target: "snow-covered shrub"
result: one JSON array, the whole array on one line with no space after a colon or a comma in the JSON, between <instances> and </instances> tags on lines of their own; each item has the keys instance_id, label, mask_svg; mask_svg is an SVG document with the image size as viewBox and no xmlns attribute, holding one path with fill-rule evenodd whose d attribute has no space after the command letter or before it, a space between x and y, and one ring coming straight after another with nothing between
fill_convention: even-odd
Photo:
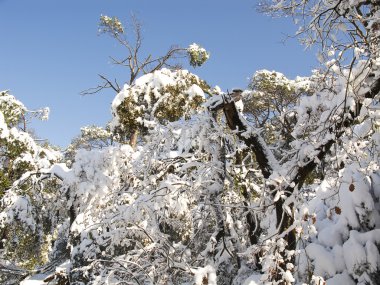
<instances>
[{"instance_id":1,"label":"snow-covered shrub","mask_svg":"<svg viewBox=\"0 0 380 285\"><path fill-rule=\"evenodd\" d=\"M200 66L202 65L209 59L210 55L204 48L195 43L193 43L188 47L187 52L190 59L190 65L192 65L194 67Z\"/></svg>"},{"instance_id":2,"label":"snow-covered shrub","mask_svg":"<svg viewBox=\"0 0 380 285\"><path fill-rule=\"evenodd\" d=\"M47 173L54 163L58 162L61 158L61 153L47 146L38 145L28 133L24 131L27 110L23 104L6 91L0 93L0 217L1 259L5 259L18 267L30 269L47 262L49 258L50 246L54 238L55 224L62 222L59 217L54 218L54 213L59 210L57 199L61 195L57 193L60 186L56 178L51 178ZM5 281L6 273L0 276L0 280Z\"/></svg>"},{"instance_id":3,"label":"snow-covered shrub","mask_svg":"<svg viewBox=\"0 0 380 285\"><path fill-rule=\"evenodd\" d=\"M112 109L113 119L111 123L111 129L120 134L131 133L137 130L142 131L151 128L158 122L162 124L178 120L183 117L189 118L192 113L197 110L204 101L206 97L205 93L209 93L209 86L203 81L196 76L185 70L180 70L172 71L168 69L161 69L145 75L137 79L132 86L125 85L123 89L115 98L112 104Z\"/></svg>"}]
</instances>

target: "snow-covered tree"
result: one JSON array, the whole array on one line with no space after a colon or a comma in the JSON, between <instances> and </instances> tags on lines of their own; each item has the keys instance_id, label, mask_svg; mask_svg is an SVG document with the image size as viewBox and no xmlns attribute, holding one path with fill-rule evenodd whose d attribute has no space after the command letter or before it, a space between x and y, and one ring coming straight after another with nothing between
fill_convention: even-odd
<instances>
[{"instance_id":1,"label":"snow-covered tree","mask_svg":"<svg viewBox=\"0 0 380 285\"><path fill-rule=\"evenodd\" d=\"M144 133L153 127L158 123L163 124L183 118L190 118L191 114L205 101L205 96L204 92L209 93L210 87L195 75L185 70L178 70L172 71L168 69L161 69L145 75L141 77L131 86L125 85L123 90L117 95L112 104L112 112L114 117L111 123L111 128L118 137L120 141L125 141L124 137L131 137L130 143L132 147L136 146L138 133Z\"/></svg>"},{"instance_id":2,"label":"snow-covered tree","mask_svg":"<svg viewBox=\"0 0 380 285\"><path fill-rule=\"evenodd\" d=\"M299 34L306 44L321 43L320 59L325 68L309 77L290 80L278 72L259 71L254 76L248 90L241 92L247 109L241 108L240 93L226 94L217 89L213 91L201 80L187 71L157 68L124 86L113 100L111 129L120 136L117 144L98 148L78 150L71 168L59 164L45 173L60 175L67 201L52 202L48 209L65 208L66 212L61 215L62 238L56 239L67 243L71 249L67 275L71 284L270 284L378 284L380 273L380 217L379 212L380 186L379 154L380 148L379 117L380 67L379 50L380 22L378 1L340 1L274 0L263 3L261 8L268 13L291 15L301 26ZM116 18L104 18L106 27L116 38L125 31ZM140 135L140 143L123 144L137 131ZM266 121L276 124L270 133L266 128ZM2 217L13 217L8 210ZM200 54L199 61L208 56Z\"/></svg>"},{"instance_id":3,"label":"snow-covered tree","mask_svg":"<svg viewBox=\"0 0 380 285\"><path fill-rule=\"evenodd\" d=\"M141 50L143 41L140 23L136 17L132 17L131 25L127 25L127 29L117 17L110 17L106 15L100 16L99 32L107 34L117 41L126 51L126 56L121 59L116 59L111 57L113 63L126 68L128 73L127 79L123 80L127 85L122 89L116 79L112 81L103 75L99 75L103 82L103 84L96 87L83 91L82 94L91 94L96 93L104 89L110 88L118 94L128 92L128 87L133 85L138 77L145 78L141 75L152 74L158 72L162 69L178 70L178 76L183 77L187 77L186 82L187 85L195 83L200 80L196 76L182 73L181 68L177 61L183 58L188 58L189 63L194 67L203 65L209 58L209 53L202 47L194 42L187 48L172 46L164 55L155 57L151 54L144 54ZM135 147L141 131L140 123L134 120L145 112L143 105L154 103L158 98L158 93L148 94L151 90L147 90L147 96L143 94L144 90L141 90L139 99L135 95L131 96L124 95L126 99L120 108L124 114L121 118L123 120L124 130L120 129L116 131L121 142L125 142L129 140L131 146ZM156 115L162 119L173 120L182 115L183 111L166 110L158 111L159 108L164 109L162 101L160 107L156 106ZM173 104L189 104L189 102L183 102L183 98L178 98L174 95L179 94L181 88L186 88L185 84L184 86L172 86L172 90L167 90L161 94L170 93L172 94L171 100L177 101ZM201 85L204 90L209 87L203 82ZM200 104L193 100L192 105ZM177 105L178 109L187 108ZM126 108L131 107L131 110L127 112ZM153 114L145 114L146 117ZM182 85L184 80L180 80Z\"/></svg>"},{"instance_id":4,"label":"snow-covered tree","mask_svg":"<svg viewBox=\"0 0 380 285\"><path fill-rule=\"evenodd\" d=\"M0 273L0 282L11 282L7 279L27 275L26 269L32 269L36 266L45 264L49 259L50 248L57 232L55 225L63 221L55 218L54 211L59 211L57 204L59 186L56 178L52 178L45 173L52 165L60 160L61 156L59 152L47 146L38 145L29 134L25 132L25 117L29 111L25 106L7 91L2 91L0 95L0 209L1 262L2 266ZM44 115L45 111L42 110L36 113Z\"/></svg>"},{"instance_id":5,"label":"snow-covered tree","mask_svg":"<svg viewBox=\"0 0 380 285\"><path fill-rule=\"evenodd\" d=\"M244 92L242 99L244 104L244 108L243 112L250 124L256 127L262 129L262 135L268 143L276 144L277 154L278 158L284 156L283 152L289 149L288 145L293 139L291 133L294 127L296 120L294 108L300 101L302 97L310 95L315 87L315 79L318 75L316 71L310 78L297 76L294 80L290 80L281 73L273 71L263 70L258 70L252 77L249 83L248 90Z\"/></svg>"},{"instance_id":6,"label":"snow-covered tree","mask_svg":"<svg viewBox=\"0 0 380 285\"><path fill-rule=\"evenodd\" d=\"M101 149L108 146L112 145L113 139L113 134L109 130L93 125L91 126L86 126L81 128L81 134L72 140L71 144L67 148L64 154L66 163L69 165L74 161L76 152L80 149L84 149L88 150L95 149Z\"/></svg>"},{"instance_id":7,"label":"snow-covered tree","mask_svg":"<svg viewBox=\"0 0 380 285\"><path fill-rule=\"evenodd\" d=\"M287 163L287 174L283 176L290 185L285 187L279 212L283 214L283 221L278 223L280 237L284 236L288 241L293 230L298 238L297 244L285 246L284 250L296 250L296 261L289 271L294 273L289 282L293 280L317 284L326 280L330 284L377 284L379 279L378 230L377 190L378 162L377 150L378 142L378 120L377 107L380 88L379 69L379 1L333 1L266 1L261 9L271 13L291 15L300 26L299 34L306 44L321 43L320 61L325 65L325 76L312 96L301 98L300 104L296 106L297 122L292 133L295 139L292 143L296 156ZM305 175L323 160L328 163L324 180L303 195L302 184ZM282 260L281 275L274 280L283 280L288 275ZM280 250L274 250L281 256ZM281 267L281 263L274 267Z\"/></svg>"}]
</instances>

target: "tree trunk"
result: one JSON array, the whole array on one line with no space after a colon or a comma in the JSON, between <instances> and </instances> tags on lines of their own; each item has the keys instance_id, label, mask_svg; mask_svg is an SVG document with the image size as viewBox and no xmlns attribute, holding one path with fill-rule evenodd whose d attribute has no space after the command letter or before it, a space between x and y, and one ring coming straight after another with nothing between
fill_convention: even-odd
<instances>
[{"instance_id":1,"label":"tree trunk","mask_svg":"<svg viewBox=\"0 0 380 285\"><path fill-rule=\"evenodd\" d=\"M134 150L135 148L136 147L138 138L139 132L138 130L134 130L132 133L131 137L130 138L130 145Z\"/></svg>"}]
</instances>

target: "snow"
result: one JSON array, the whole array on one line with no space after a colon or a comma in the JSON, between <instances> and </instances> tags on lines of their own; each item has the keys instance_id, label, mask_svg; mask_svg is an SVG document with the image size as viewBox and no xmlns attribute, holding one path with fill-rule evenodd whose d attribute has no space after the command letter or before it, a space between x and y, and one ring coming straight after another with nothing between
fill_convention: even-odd
<instances>
[{"instance_id":1,"label":"snow","mask_svg":"<svg viewBox=\"0 0 380 285\"><path fill-rule=\"evenodd\" d=\"M348 273L353 274L353 276L356 276L356 272L361 269L360 268L361 264L365 263L367 261L365 249L355 238L355 237L351 235L350 239L343 245L343 250L344 258L347 268Z\"/></svg>"},{"instance_id":2,"label":"snow","mask_svg":"<svg viewBox=\"0 0 380 285\"><path fill-rule=\"evenodd\" d=\"M354 127L354 134L360 138L363 138L369 134L372 129L372 123L369 121L367 120L359 124Z\"/></svg>"},{"instance_id":3,"label":"snow","mask_svg":"<svg viewBox=\"0 0 380 285\"><path fill-rule=\"evenodd\" d=\"M21 281L20 285L46 285L47 283L43 281L52 274L51 271L50 273L38 274L33 275L28 277L22 281ZM70 260L66 260L55 268L55 272L58 273L68 274L71 266L71 264Z\"/></svg>"},{"instance_id":4,"label":"snow","mask_svg":"<svg viewBox=\"0 0 380 285\"><path fill-rule=\"evenodd\" d=\"M48 173L49 173L58 177L61 179L67 179L69 178L69 174L71 171L67 166L66 164L62 163L56 163L58 164L54 164L50 169L45 172Z\"/></svg>"},{"instance_id":5,"label":"snow","mask_svg":"<svg viewBox=\"0 0 380 285\"><path fill-rule=\"evenodd\" d=\"M365 247L367 259L367 262L371 272L376 272L380 267L380 256L379 251L377 247L373 242L369 240L369 241L366 242Z\"/></svg>"},{"instance_id":6,"label":"snow","mask_svg":"<svg viewBox=\"0 0 380 285\"><path fill-rule=\"evenodd\" d=\"M332 248L335 245L342 245L343 239L342 233L338 230L340 229L335 226L332 222L330 226L326 226L319 231L318 236L318 241L326 246L328 246Z\"/></svg>"},{"instance_id":7,"label":"snow","mask_svg":"<svg viewBox=\"0 0 380 285\"><path fill-rule=\"evenodd\" d=\"M328 285L343 285L341 284L348 285L354 285L356 284L348 274L345 270L343 273L337 274L333 277L327 280L326 283Z\"/></svg>"},{"instance_id":8,"label":"snow","mask_svg":"<svg viewBox=\"0 0 380 285\"><path fill-rule=\"evenodd\" d=\"M50 109L49 107L44 107L46 108L41 109L41 120L43 121L47 121L49 119Z\"/></svg>"},{"instance_id":9,"label":"snow","mask_svg":"<svg viewBox=\"0 0 380 285\"><path fill-rule=\"evenodd\" d=\"M205 95L204 92L198 85L194 84L185 92L185 93L189 95L189 98L192 98L196 96L199 96L205 99Z\"/></svg>"},{"instance_id":10,"label":"snow","mask_svg":"<svg viewBox=\"0 0 380 285\"><path fill-rule=\"evenodd\" d=\"M9 131L7 125L6 126L4 116L2 112L0 112L0 132L1 130L0 137L1 139L5 139L5 138L9 137Z\"/></svg>"},{"instance_id":11,"label":"snow","mask_svg":"<svg viewBox=\"0 0 380 285\"><path fill-rule=\"evenodd\" d=\"M326 276L331 277L335 275L336 271L335 263L333 254L320 245L315 244L311 244L306 247L306 249L307 255L313 260L315 261L315 267L314 271L316 275L322 276Z\"/></svg>"},{"instance_id":12,"label":"snow","mask_svg":"<svg viewBox=\"0 0 380 285\"><path fill-rule=\"evenodd\" d=\"M110 124L111 129L122 128L129 128L129 126L122 125L118 109L124 102L128 108L130 112L124 115L131 116L136 122L145 127L153 129L156 124L155 117L158 110L165 106L165 108L181 109L185 110L183 115L187 115L191 113L190 102L203 102L206 98L204 91L200 86L202 81L195 75L186 70L176 70L174 71L164 68L142 76L135 81L131 86L127 85L123 87L122 91L117 94L111 105L111 110L113 118ZM175 99L182 97L186 99L185 105L177 106L174 105ZM179 90L181 94L177 94L175 90Z\"/></svg>"},{"instance_id":13,"label":"snow","mask_svg":"<svg viewBox=\"0 0 380 285\"><path fill-rule=\"evenodd\" d=\"M292 274L289 270L287 270L283 273L283 277L284 281L289 282L287 283L291 283L295 282L295 280Z\"/></svg>"},{"instance_id":14,"label":"snow","mask_svg":"<svg viewBox=\"0 0 380 285\"><path fill-rule=\"evenodd\" d=\"M202 268L192 269L192 271L194 275L194 281L195 285L201 285L207 283L205 284L212 285L217 285L216 278L216 274L215 269L212 265L208 265Z\"/></svg>"},{"instance_id":15,"label":"snow","mask_svg":"<svg viewBox=\"0 0 380 285\"><path fill-rule=\"evenodd\" d=\"M162 69L138 78L132 85L125 85L112 102L112 132L121 128L127 133L136 129L140 130L140 140L135 149L116 140L114 144L98 149L78 149L70 167L60 162L61 156L51 149L38 146L29 135L7 120L26 111L23 105L5 93L0 96L0 137L8 142L21 142L27 149L12 160L12 171L22 164L31 165L14 180L1 197L1 227L18 226L10 231L39 235L39 240L71 247L71 260L57 266L56 271L68 273L72 269L99 282L118 282L115 272L123 272L123 279L137 278L141 284L166 283L179 268L185 284L216 284L218 280L230 275L235 284L252 285L270 283L278 276L287 284L360 284L373 283L373 274L380 269L380 210L379 111L372 100L365 99L358 117L354 112L360 98L378 78L379 59L367 62L362 47L355 48L358 59L349 70L338 61L339 50L332 46L325 50L329 60L323 64L330 69L328 74L313 73L312 77L289 80L279 72L262 70L255 73L254 78L269 77L273 79L273 86L300 93L295 102L277 110L278 122L283 123L289 118L289 131L277 125L268 129L248 124L243 114L238 114L245 128L242 134L227 129L223 118L215 120L213 111L229 100L219 88L212 96L198 77L185 70ZM194 43L188 51L196 66L209 58L208 52ZM84 127L80 130L89 137L113 135L101 128ZM285 230L278 226L278 205L290 218ZM157 115L161 109L177 111L183 107L183 113L169 119ZM57 230L45 236L41 219L48 219ZM24 280L22 284L40 284L47 275L35 275ZM286 236L294 231L297 236L297 246L287 244ZM337 10L354 5L358 1L340 1ZM258 154L265 157L265 166L258 165ZM257 230L256 242L251 245L252 231ZM237 101L235 105L242 112L244 103ZM320 2L322 8L337 1ZM11 241L17 243L21 237L14 234ZM54 257L55 251L49 248L47 254ZM243 96L253 96L253 92L244 91ZM10 244L8 253L18 248ZM257 96L266 96L265 92L258 92ZM277 1L278 7L287 1ZM179 97L181 106L174 104ZM8 161L0 161L5 168ZM259 267L263 274L256 273ZM225 230L221 239L221 229Z\"/></svg>"},{"instance_id":16,"label":"snow","mask_svg":"<svg viewBox=\"0 0 380 285\"><path fill-rule=\"evenodd\" d=\"M242 285L258 285L262 284L261 279L262 275L258 274L253 274L255 275L251 275L250 277L246 279Z\"/></svg>"},{"instance_id":17,"label":"snow","mask_svg":"<svg viewBox=\"0 0 380 285\"><path fill-rule=\"evenodd\" d=\"M190 58L190 64L195 67L196 66L200 66L202 65L209 59L210 55L204 48L195 43L193 43L188 47L187 52Z\"/></svg>"},{"instance_id":18,"label":"snow","mask_svg":"<svg viewBox=\"0 0 380 285\"><path fill-rule=\"evenodd\" d=\"M38 274L31 276L20 282L20 285L46 285L46 283L44 281L45 278L49 276L48 274Z\"/></svg>"}]
</instances>

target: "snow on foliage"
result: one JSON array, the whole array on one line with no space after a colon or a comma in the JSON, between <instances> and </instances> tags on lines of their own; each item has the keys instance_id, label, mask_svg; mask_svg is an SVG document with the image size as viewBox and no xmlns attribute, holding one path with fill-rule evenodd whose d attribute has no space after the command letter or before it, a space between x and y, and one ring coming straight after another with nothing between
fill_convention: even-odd
<instances>
[{"instance_id":1,"label":"snow on foliage","mask_svg":"<svg viewBox=\"0 0 380 285\"><path fill-rule=\"evenodd\" d=\"M56 192L57 188L55 179L46 174L53 164L61 159L61 154L48 146L39 146L25 130L25 118L27 111L24 105L6 91L0 93L0 197L1 201L0 224L1 245L2 253L1 258L9 261L17 267L32 268L37 265L43 264L48 258L51 238L54 234L54 220L51 215L58 206ZM13 275L11 271L0 274L0 280L5 282L7 274ZM44 222L49 221L47 226Z\"/></svg>"},{"instance_id":2,"label":"snow on foliage","mask_svg":"<svg viewBox=\"0 0 380 285\"><path fill-rule=\"evenodd\" d=\"M284 1L267 1L266 11L304 16L302 26L310 17L309 29L303 29L306 41L322 41L323 47L321 58L326 66L324 71L315 72L308 78L288 79L281 73L262 70L255 73L248 90L227 95L220 90L213 93L205 83L187 71L163 69L142 76L131 85L126 85L113 101L111 128L117 142L91 147L109 132L96 128L82 129L83 144L78 146L69 167L55 163L54 153L43 150L49 161L29 136L17 126L25 110L20 102L5 100L0 115L0 139L5 142L1 163L4 169L10 170L12 165L28 165L11 177L12 171L2 171L2 222L5 250L1 256L9 260L6 265L9 270L33 268L31 241L48 244L43 261L51 279L73 284L207 284L379 284L380 276L380 160L379 108L380 76L378 3L374 1ZM359 17L371 42L354 40L351 44L339 40L341 30L349 31L356 40L364 36L355 22ZM62 278L54 268L64 261L68 264ZM125 143L136 131L141 133L135 145ZM352 61L340 58L349 50L353 51ZM14 244L21 246L16 255L10 250ZM237 108L236 100L245 103L244 108ZM12 143L18 143L24 147L13 147ZM22 150L13 154L8 149Z\"/></svg>"},{"instance_id":3,"label":"snow on foliage","mask_svg":"<svg viewBox=\"0 0 380 285\"><path fill-rule=\"evenodd\" d=\"M117 33L124 33L124 28L122 24L118 18L116 17L110 17L106 15L101 15L100 17L99 32L108 33L106 32Z\"/></svg>"},{"instance_id":4,"label":"snow on foliage","mask_svg":"<svg viewBox=\"0 0 380 285\"><path fill-rule=\"evenodd\" d=\"M352 102L347 98L338 94L352 94L346 92L347 80L343 77L335 79L336 97L322 90L311 94L300 95L292 110L295 121L290 133L289 152L295 152L297 157L283 157L283 162L273 158L270 163L274 171L266 180L257 172L254 159L245 145L236 140L234 133L226 132L222 121L217 121L212 109L226 100L224 94L212 96L189 120L181 119L161 124L158 119L145 136L144 143L135 150L127 146L114 146L99 150L78 151L71 172L65 179L71 191L69 206L75 208L75 219L71 227L73 249L71 253L74 269L70 273L73 279L96 284L102 280L99 276L114 280L136 280L149 284L174 283L243 284L247 280L256 280L258 265L264 273L260 278L262 283L270 283L274 272L279 271L280 278L288 283L326 281L331 282L369 280L378 266L376 251L377 229L368 235L358 235L358 229L366 225L367 231L376 227L375 203L369 191L373 186L370 173L352 160L361 149L364 161L370 163L372 171L379 171L372 158L367 153L369 143L363 142L374 132L370 127L359 137L356 125L337 135L344 144L337 153L328 155L331 165L323 169L325 176L319 186L316 179L305 184L293 185L297 170L312 163L321 164L319 157L321 148L337 137L324 127L329 121L338 122L346 110L355 110L355 105L344 107L341 101ZM294 220L290 228L297 233L297 246L291 251L283 235L277 236L276 217L273 201L283 201L284 210L290 213L293 206ZM152 75L136 81L136 86L162 86L163 79ZM282 189L273 196L267 193L273 187ZM125 99L122 92L113 102L121 102ZM252 218L259 222L256 230L252 230ZM315 76L307 84L316 84L320 77ZM368 111L368 121L376 120L375 115ZM286 193L287 186L294 188L292 196ZM258 241L252 245L252 235L257 235ZM283 86L285 78L281 77L277 85ZM251 128L244 136L257 133ZM243 153L244 160L235 160ZM359 127L366 120L356 123ZM335 111L328 117L325 113ZM272 147L281 148L273 142Z\"/></svg>"},{"instance_id":5,"label":"snow on foliage","mask_svg":"<svg viewBox=\"0 0 380 285\"><path fill-rule=\"evenodd\" d=\"M209 92L209 88L206 83L196 76L185 70L177 70L173 71L164 68L142 76L136 80L132 86L125 85L123 89L115 98L112 103L112 110L113 118L110 126L113 131L117 133L130 133L136 130L142 131L154 127L157 122L162 123L178 120L183 117L189 118L192 113L197 110L204 101L206 96L205 93Z\"/></svg>"},{"instance_id":6,"label":"snow on foliage","mask_svg":"<svg viewBox=\"0 0 380 285\"><path fill-rule=\"evenodd\" d=\"M0 94L0 106L2 113L3 121L5 118L7 123L12 125L18 122L20 118L26 111L26 107L19 101L7 91L1 91Z\"/></svg>"},{"instance_id":7,"label":"snow on foliage","mask_svg":"<svg viewBox=\"0 0 380 285\"><path fill-rule=\"evenodd\" d=\"M209 59L210 55L204 48L195 43L193 43L188 47L187 52L189 56L190 60L190 65L192 65L194 67L203 65L208 59Z\"/></svg>"},{"instance_id":8,"label":"snow on foliage","mask_svg":"<svg viewBox=\"0 0 380 285\"><path fill-rule=\"evenodd\" d=\"M98 272L100 269L103 275L117 279L137 280L151 284L170 282L178 284L192 280L195 273L198 279L207 278L211 283L216 274L211 270L200 271L205 261L211 269L215 261L210 257L223 249L215 247L217 231L211 230L216 227L214 207L207 202L217 199L215 195L223 189L222 181L214 181L215 173L219 173L221 166L217 156L213 151L219 147L220 141L219 135L213 133L210 118L202 114L194 117L189 121L179 121L166 125L158 125L151 135L146 136L147 142L144 147L139 147L134 152L129 146L113 147L97 152L78 152L72 168L76 178L70 182L71 196L77 213L76 218L71 228L77 241L73 246L72 256L78 271L71 274L83 282L95 282L94 275L83 277L83 271ZM202 243L194 242L194 238L201 239ZM199 259L193 266L188 262ZM113 256L112 262L105 262Z\"/></svg>"},{"instance_id":9,"label":"snow on foliage","mask_svg":"<svg viewBox=\"0 0 380 285\"><path fill-rule=\"evenodd\" d=\"M78 137L74 138L70 144L65 151L65 156L66 164L71 165L75 158L76 152L80 149L84 149L88 150L95 149L101 149L111 145L113 140L113 136L111 132L107 129L92 125L94 126L86 126L81 128L81 133Z\"/></svg>"}]
</instances>

